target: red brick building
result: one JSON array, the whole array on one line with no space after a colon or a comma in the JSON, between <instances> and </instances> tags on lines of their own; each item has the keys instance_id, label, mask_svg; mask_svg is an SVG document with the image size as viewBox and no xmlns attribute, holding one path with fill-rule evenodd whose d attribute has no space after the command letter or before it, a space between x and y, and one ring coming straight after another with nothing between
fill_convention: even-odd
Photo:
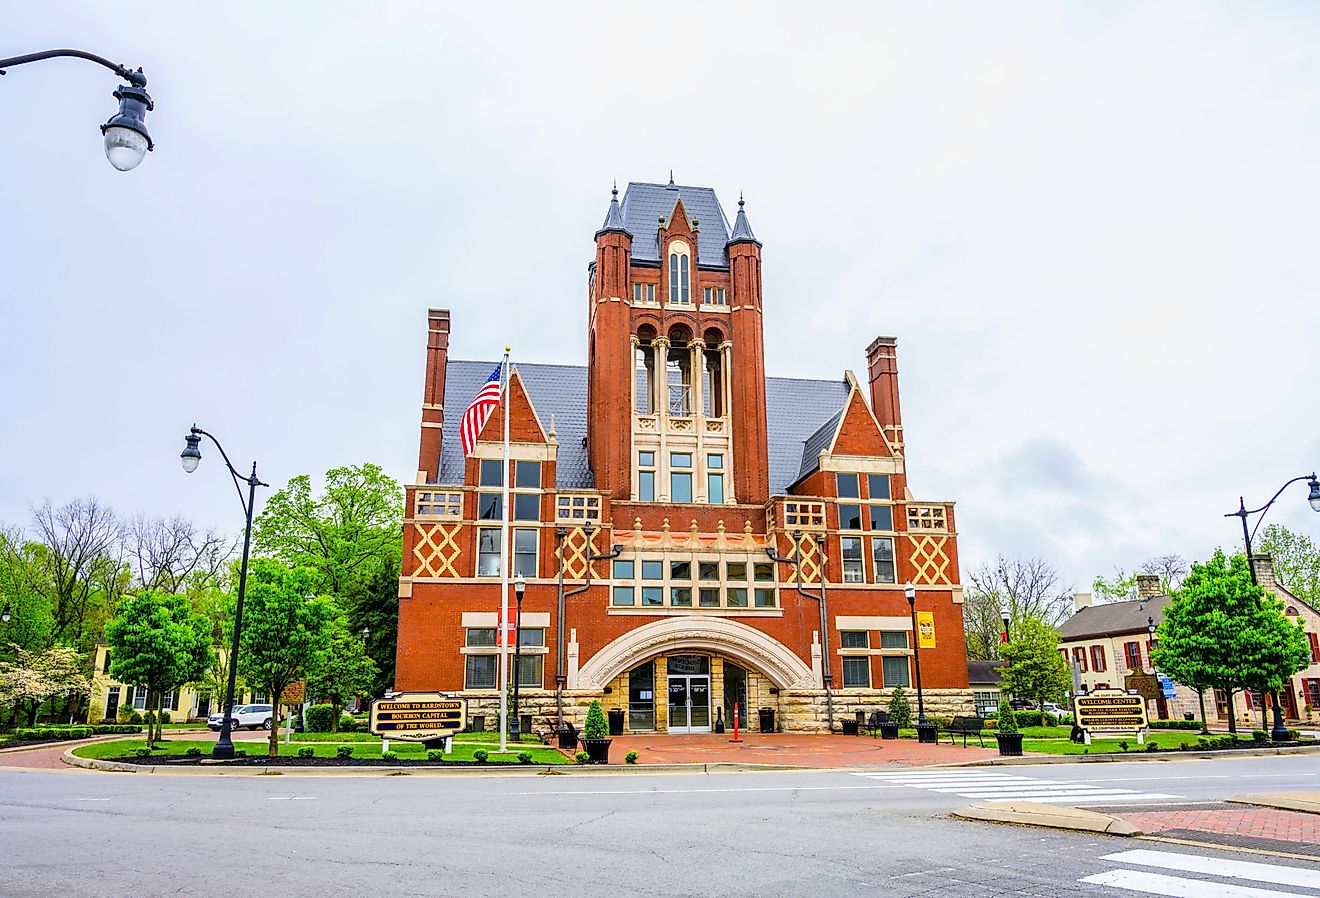
<instances>
[{"instance_id":1,"label":"red brick building","mask_svg":"<svg viewBox=\"0 0 1320 898\"><path fill-rule=\"evenodd\" d=\"M701 731L731 720L732 709L773 708L783 730L822 730L832 707L835 719L886 703L894 685L915 686L914 635L904 584L915 585L927 713L970 713L953 503L915 500L908 489L894 337L879 337L868 346L865 382L847 370L829 381L766 377L763 344L762 245L751 229L741 201L731 229L713 190L672 184L632 184L611 201L589 270L586 367L514 363L509 386L511 469L502 471L503 406L489 419L471 456L464 458L457 427L464 410L498 362L449 359L450 312L431 310L417 478L407 490L396 689L458 692L493 727L498 695L496 632L500 593L502 476L510 477L512 572L527 579L522 618L521 702L535 729L552 729L559 713L578 722L590 698L624 712L628 730ZM821 586L829 622L821 633Z\"/></svg>"}]
</instances>

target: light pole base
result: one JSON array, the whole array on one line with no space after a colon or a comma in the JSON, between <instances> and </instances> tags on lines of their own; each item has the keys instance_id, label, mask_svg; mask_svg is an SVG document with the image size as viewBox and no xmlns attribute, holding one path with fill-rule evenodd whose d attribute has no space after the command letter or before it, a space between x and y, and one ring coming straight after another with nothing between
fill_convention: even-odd
<instances>
[{"instance_id":1,"label":"light pole base","mask_svg":"<svg viewBox=\"0 0 1320 898\"><path fill-rule=\"evenodd\" d=\"M213 748L211 755L213 760L231 760L235 758L235 749L232 741L222 735Z\"/></svg>"}]
</instances>

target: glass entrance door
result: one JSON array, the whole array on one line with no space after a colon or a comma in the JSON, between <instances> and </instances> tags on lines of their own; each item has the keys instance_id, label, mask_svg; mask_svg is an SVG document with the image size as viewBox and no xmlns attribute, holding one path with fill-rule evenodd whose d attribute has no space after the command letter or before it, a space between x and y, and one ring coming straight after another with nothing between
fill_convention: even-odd
<instances>
[{"instance_id":1,"label":"glass entrance door","mask_svg":"<svg viewBox=\"0 0 1320 898\"><path fill-rule=\"evenodd\" d=\"M710 689L710 675L678 675L672 674L668 676L669 706L669 719L668 732L675 733L709 732L711 728Z\"/></svg>"}]
</instances>

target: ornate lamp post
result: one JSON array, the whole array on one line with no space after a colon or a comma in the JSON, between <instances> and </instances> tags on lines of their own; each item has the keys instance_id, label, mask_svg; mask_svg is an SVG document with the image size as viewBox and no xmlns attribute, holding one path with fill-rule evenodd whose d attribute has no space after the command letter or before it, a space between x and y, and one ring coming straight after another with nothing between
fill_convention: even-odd
<instances>
[{"instance_id":1,"label":"ornate lamp post","mask_svg":"<svg viewBox=\"0 0 1320 898\"><path fill-rule=\"evenodd\" d=\"M1313 471L1310 475L1300 475L1289 480L1279 489L1269 501L1259 508L1248 510L1242 497L1237 511L1225 514L1225 517L1239 517L1241 521L1248 566L1253 584L1258 585L1252 550L1252 541L1266 513L1287 487L1297 482L1308 481L1309 491L1308 501L1313 511L1320 512L1320 480ZM1273 741L1289 741L1290 735L1284 722L1278 690L1275 690L1273 697L1273 722L1271 737ZM1248 529L1248 516L1260 514L1254 527Z\"/></svg>"},{"instance_id":2,"label":"ornate lamp post","mask_svg":"<svg viewBox=\"0 0 1320 898\"><path fill-rule=\"evenodd\" d=\"M521 616L523 600L526 587L526 580L520 572L514 580L516 603L514 669L512 707L512 718L510 724L510 735L515 743L520 743L521 736L519 710L521 645Z\"/></svg>"},{"instance_id":3,"label":"ornate lamp post","mask_svg":"<svg viewBox=\"0 0 1320 898\"><path fill-rule=\"evenodd\" d=\"M910 606L911 622L914 642L913 646L918 704L918 711L917 730L919 742L930 743L936 742L938 737L938 731L936 727L927 723L924 711L924 702L920 660L920 638L917 626L915 607L916 591L914 585L909 581L904 588L904 594Z\"/></svg>"},{"instance_id":4,"label":"ornate lamp post","mask_svg":"<svg viewBox=\"0 0 1320 898\"><path fill-rule=\"evenodd\" d=\"M104 66L129 83L115 89L113 96L120 101L119 111L101 126L106 157L117 171L129 171L136 167L154 146L144 123L146 113L154 108L154 103L146 91L146 79L140 67L135 71L88 52L74 49L57 49L0 59L0 76L9 67L60 57L81 58Z\"/></svg>"},{"instance_id":5,"label":"ornate lamp post","mask_svg":"<svg viewBox=\"0 0 1320 898\"><path fill-rule=\"evenodd\" d=\"M185 439L187 444L181 454L181 464L186 473L195 472L201 460L199 445L202 436L209 438L220 452L233 480L246 516L239 585L237 596L222 728L212 754L212 758L225 760L234 758L234 748L231 737L233 704L242 620L242 612L248 564L256 486L270 486L257 478L256 461L253 462L250 476L244 477L237 472L216 437L193 425ZM244 501L240 482L249 486L248 498Z\"/></svg>"}]
</instances>

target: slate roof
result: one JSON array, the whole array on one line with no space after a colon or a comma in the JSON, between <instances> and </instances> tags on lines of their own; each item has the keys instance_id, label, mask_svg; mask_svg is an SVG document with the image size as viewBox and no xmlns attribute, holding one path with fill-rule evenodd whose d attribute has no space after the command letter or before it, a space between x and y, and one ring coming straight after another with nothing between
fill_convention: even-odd
<instances>
[{"instance_id":1,"label":"slate roof","mask_svg":"<svg viewBox=\"0 0 1320 898\"><path fill-rule=\"evenodd\" d=\"M849 390L843 378L836 381L768 377L766 383L770 494L785 495L788 487L798 479L805 441L824 428L832 435L834 425L822 425L817 416L827 409L840 409L840 415ZM559 443L556 487L568 490L594 488L594 477L588 465L585 442L587 369L583 366L524 364L515 365L547 433L553 413ZM444 405L446 409L438 484L460 484L465 479L459 425L462 414L498 361L448 361Z\"/></svg>"},{"instance_id":2,"label":"slate roof","mask_svg":"<svg viewBox=\"0 0 1320 898\"><path fill-rule=\"evenodd\" d=\"M834 433L843 414L843 409L841 409L820 425L818 429L803 441L801 460L799 469L794 480L800 480L816 470L819 465L819 454L828 449L833 439Z\"/></svg>"},{"instance_id":3,"label":"slate roof","mask_svg":"<svg viewBox=\"0 0 1320 898\"><path fill-rule=\"evenodd\" d=\"M553 414L559 443L556 486L561 489L589 489L594 487L594 479L587 462L586 439L586 409L587 371L584 366L529 364L514 364L547 434ZM460 484L464 481L464 464L459 427L461 417L480 387L496 365L498 361L464 361L450 360L447 366L444 408L446 413L442 436L441 462L437 483Z\"/></svg>"},{"instance_id":4,"label":"slate roof","mask_svg":"<svg viewBox=\"0 0 1320 898\"><path fill-rule=\"evenodd\" d=\"M1152 617L1157 626L1162 620L1164 609L1172 600L1167 594L1133 601L1100 604L1081 609L1059 627L1060 638L1064 641L1099 638L1119 634L1148 632L1148 618Z\"/></svg>"},{"instance_id":5,"label":"slate roof","mask_svg":"<svg viewBox=\"0 0 1320 898\"><path fill-rule=\"evenodd\" d=\"M991 660L968 659L967 664L969 685L973 686L980 685L998 685L1000 678L999 668L1003 666L1004 662Z\"/></svg>"},{"instance_id":6,"label":"slate roof","mask_svg":"<svg viewBox=\"0 0 1320 898\"><path fill-rule=\"evenodd\" d=\"M625 228L632 235L631 258L634 262L660 262L658 217L663 215L668 220L680 196L689 217L698 220L697 261L700 266L727 268L726 244L729 239L729 226L715 193L712 188L648 183L629 183L621 203Z\"/></svg>"},{"instance_id":7,"label":"slate roof","mask_svg":"<svg viewBox=\"0 0 1320 898\"><path fill-rule=\"evenodd\" d=\"M759 247L760 242L756 239L748 221L744 208L745 204L744 200L740 197L738 205L739 206L732 234L729 243L748 242L756 243Z\"/></svg>"}]
</instances>

